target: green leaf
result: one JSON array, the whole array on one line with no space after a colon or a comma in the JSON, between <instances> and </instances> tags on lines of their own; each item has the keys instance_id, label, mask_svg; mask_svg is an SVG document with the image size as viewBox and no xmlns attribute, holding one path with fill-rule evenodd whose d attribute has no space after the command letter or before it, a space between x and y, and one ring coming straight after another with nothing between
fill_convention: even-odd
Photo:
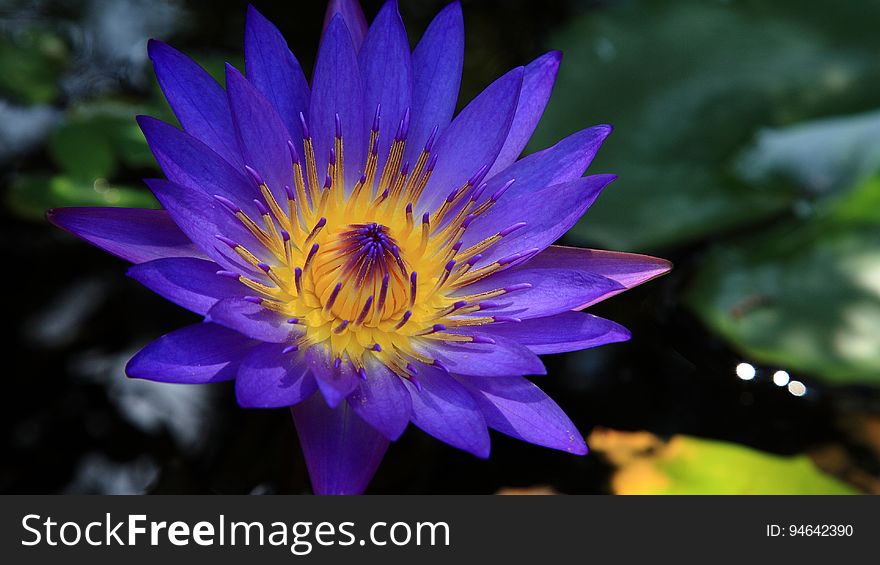
<instances>
[{"instance_id":1,"label":"green leaf","mask_svg":"<svg viewBox=\"0 0 880 565\"><path fill-rule=\"evenodd\" d=\"M734 444L685 436L673 436L666 444L647 434L601 430L590 438L590 443L598 451L602 451L618 468L612 480L613 490L619 494L761 494L858 494L854 488L824 473L806 456L780 456L762 452Z\"/></svg>"},{"instance_id":2,"label":"green leaf","mask_svg":"<svg viewBox=\"0 0 880 565\"><path fill-rule=\"evenodd\" d=\"M831 218L801 226L782 225L766 233L752 236L734 244L722 246L711 252L687 292L686 300L707 325L727 339L748 358L794 371L801 371L833 383L868 383L880 386L880 230L875 226L851 226L839 223L839 218L848 208L842 207Z\"/></svg>"},{"instance_id":3,"label":"green leaf","mask_svg":"<svg viewBox=\"0 0 880 565\"><path fill-rule=\"evenodd\" d=\"M82 181L93 181L98 178L106 178L112 175L116 168L116 164L113 145L105 133L92 122L67 122L54 131L50 137L48 149L54 161L64 173Z\"/></svg>"},{"instance_id":4,"label":"green leaf","mask_svg":"<svg viewBox=\"0 0 880 565\"><path fill-rule=\"evenodd\" d=\"M566 54L554 93L530 150L546 147L576 129L598 123L613 123L616 129L602 149L590 172L615 172L619 177L568 236L576 243L595 243L612 248L648 250L703 238L710 233L759 221L786 208L800 196L788 186L754 186L743 179L735 164L743 149L753 143L758 130L822 116L871 109L880 99L880 35L866 23L880 18L880 3L827 0L808 3L787 0L770 3L756 1L710 2L699 0L613 2L575 19L546 42Z\"/></svg>"},{"instance_id":5,"label":"green leaf","mask_svg":"<svg viewBox=\"0 0 880 565\"><path fill-rule=\"evenodd\" d=\"M53 176L46 174L34 174L32 175L19 175L13 182L7 197L8 206L18 215L29 219L42 220L48 209L57 207L80 206L99 206L149 208L158 208L158 204L147 189L122 185L109 184L105 181L90 182L66 176Z\"/></svg>"},{"instance_id":6,"label":"green leaf","mask_svg":"<svg viewBox=\"0 0 880 565\"><path fill-rule=\"evenodd\" d=\"M61 39L47 31L36 29L26 29L6 35L0 35L0 69L4 69L0 76L0 96L7 97L17 103L30 104L44 104L54 102L60 94L59 77L66 63L68 55L67 48Z\"/></svg>"}]
</instances>

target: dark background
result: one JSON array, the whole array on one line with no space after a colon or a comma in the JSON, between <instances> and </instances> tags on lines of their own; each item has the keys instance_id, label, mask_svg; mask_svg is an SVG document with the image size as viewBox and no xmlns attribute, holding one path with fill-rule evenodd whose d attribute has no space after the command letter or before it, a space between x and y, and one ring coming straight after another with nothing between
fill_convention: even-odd
<instances>
[{"instance_id":1,"label":"dark background","mask_svg":"<svg viewBox=\"0 0 880 565\"><path fill-rule=\"evenodd\" d=\"M871 2L701 2L473 1L463 2L468 37L460 106L500 74L555 47L566 52L558 84L529 152L594 123L612 122L617 127L591 170L621 176L564 242L655 255L675 261L674 272L589 310L628 326L631 342L545 359L549 374L537 382L566 410L595 450L583 459L494 435L492 457L484 462L411 429L390 449L368 493L490 493L509 488L576 493L641 492L879 492L880 478L880 229L880 126L872 111L880 105L880 6ZM162 38L217 72L225 59L241 68L245 3L236 1L0 1L0 176L4 294L4 408L0 414L0 493L302 493L310 487L288 412L238 409L229 384L194 387L129 380L123 374L124 363L140 346L197 318L157 297L124 276L126 264L49 226L42 214L49 207L77 205L155 206L139 179L155 175L155 166L132 118L142 112L172 120L148 67L146 39ZM283 31L305 70L312 66L323 18L324 2L254 2ZM402 2L401 10L413 43L444 1ZM777 385L770 379L776 370L787 370L806 390ZM741 362L756 367L757 378L743 381L734 370ZM641 468L643 481L621 482L622 472ZM363 6L371 19L381 2L367 0Z\"/></svg>"}]
</instances>

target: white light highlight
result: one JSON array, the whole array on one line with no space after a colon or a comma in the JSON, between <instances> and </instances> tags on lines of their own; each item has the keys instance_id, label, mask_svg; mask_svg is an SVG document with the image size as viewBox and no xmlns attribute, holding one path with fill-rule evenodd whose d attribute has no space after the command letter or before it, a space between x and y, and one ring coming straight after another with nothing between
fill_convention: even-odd
<instances>
[{"instance_id":1,"label":"white light highlight","mask_svg":"<svg viewBox=\"0 0 880 565\"><path fill-rule=\"evenodd\" d=\"M741 380L748 381L754 379L756 372L755 367L748 363L741 363L736 366L735 370L737 375Z\"/></svg>"},{"instance_id":2,"label":"white light highlight","mask_svg":"<svg viewBox=\"0 0 880 565\"><path fill-rule=\"evenodd\" d=\"M777 370L773 375L773 382L778 386L783 387L789 384L790 380L790 376L789 373L783 370Z\"/></svg>"},{"instance_id":3,"label":"white light highlight","mask_svg":"<svg viewBox=\"0 0 880 565\"><path fill-rule=\"evenodd\" d=\"M788 391L793 395L797 397L801 397L805 395L807 391L806 386L802 382L794 380L788 383Z\"/></svg>"}]
</instances>

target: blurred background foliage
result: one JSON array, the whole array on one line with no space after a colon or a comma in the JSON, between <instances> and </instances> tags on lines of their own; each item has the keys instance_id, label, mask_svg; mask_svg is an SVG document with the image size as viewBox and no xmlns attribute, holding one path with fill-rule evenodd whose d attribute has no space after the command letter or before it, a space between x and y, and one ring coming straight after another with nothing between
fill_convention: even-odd
<instances>
[{"instance_id":1,"label":"blurred background foliage","mask_svg":"<svg viewBox=\"0 0 880 565\"><path fill-rule=\"evenodd\" d=\"M563 66L550 104L527 152L537 150L584 126L610 122L616 128L590 170L620 176L564 241L570 244L656 254L676 261L674 273L590 310L628 325L635 337L626 344L546 358L550 376L539 383L569 412L594 449L581 459L494 436L493 459L481 462L411 430L392 448L370 492L491 492L640 493L880 493L880 35L880 2L873 0L655 0L464 0L467 50L460 103L468 101L496 76L552 48L564 51ZM238 410L228 386L171 386L125 379L121 367L140 345L195 318L122 277L125 265L48 226L44 210L62 206L158 206L139 179L160 174L133 117L140 113L175 121L151 74L145 48L148 37L165 39L194 57L221 81L224 60L241 68L244 3L237 0L0 0L0 155L4 252L20 283L8 308L14 326L8 396L17 402L0 417L5 456L0 464L0 492L307 492L307 478L287 413ZM281 28L305 69L312 68L324 3L266 2L254 4ZM444 1L400 1L413 42ZM381 1L363 2L371 17Z\"/></svg>"}]
</instances>

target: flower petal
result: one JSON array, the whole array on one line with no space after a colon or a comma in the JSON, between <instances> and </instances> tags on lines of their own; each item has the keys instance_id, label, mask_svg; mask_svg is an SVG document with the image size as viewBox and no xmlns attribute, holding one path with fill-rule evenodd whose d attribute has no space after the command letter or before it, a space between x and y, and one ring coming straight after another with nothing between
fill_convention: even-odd
<instances>
[{"instance_id":1,"label":"flower petal","mask_svg":"<svg viewBox=\"0 0 880 565\"><path fill-rule=\"evenodd\" d=\"M201 250L225 269L234 270L261 279L263 274L240 258L229 246L219 240L217 236L223 236L243 246L262 259L267 259L270 255L263 246L239 221L234 215L216 200L207 194L160 179L145 179L144 181L180 228Z\"/></svg>"},{"instance_id":2,"label":"flower petal","mask_svg":"<svg viewBox=\"0 0 880 565\"><path fill-rule=\"evenodd\" d=\"M587 454L587 447L580 433L558 405L534 384L522 377L494 378L467 377L457 379L474 397L489 427L523 441L579 455Z\"/></svg>"},{"instance_id":3,"label":"flower petal","mask_svg":"<svg viewBox=\"0 0 880 565\"><path fill-rule=\"evenodd\" d=\"M397 129L406 112L410 110L413 85L413 73L409 44L405 28L399 13L396 0L390 0L383 5L370 28L358 57L364 88L364 130L371 128L377 106L381 108L380 117L380 134L378 140L378 161L377 170L382 171Z\"/></svg>"},{"instance_id":4,"label":"flower petal","mask_svg":"<svg viewBox=\"0 0 880 565\"><path fill-rule=\"evenodd\" d=\"M471 314L475 316L513 316L520 319L537 318L581 308L583 304L597 302L626 289L618 282L586 271L561 268L543 263L539 265L533 265L533 259L524 264L492 275L467 286L457 292L459 297L527 284L532 287L511 292L489 301L495 305L489 310L481 310Z\"/></svg>"},{"instance_id":5,"label":"flower petal","mask_svg":"<svg viewBox=\"0 0 880 565\"><path fill-rule=\"evenodd\" d=\"M310 93L308 83L300 64L289 48L283 36L277 28L251 5L248 5L245 30L245 61L247 77L254 85L275 107L292 139L297 140L302 139L302 130L299 116L301 112L305 115L308 111Z\"/></svg>"},{"instance_id":6,"label":"flower petal","mask_svg":"<svg viewBox=\"0 0 880 565\"><path fill-rule=\"evenodd\" d=\"M286 192L284 186L293 186L293 173L291 157L287 144L291 137L274 106L236 69L227 63L226 68L227 91L238 143L245 163L259 173L278 202L286 202Z\"/></svg>"},{"instance_id":7,"label":"flower petal","mask_svg":"<svg viewBox=\"0 0 880 565\"><path fill-rule=\"evenodd\" d=\"M338 114L344 142L344 176L347 189L353 187L364 169L367 147L363 100L363 86L355 48L342 16L337 14L332 19L325 33L318 54L314 72L308 126L313 139L317 171L326 171L330 151L333 147L336 133L336 117Z\"/></svg>"},{"instance_id":8,"label":"flower petal","mask_svg":"<svg viewBox=\"0 0 880 565\"><path fill-rule=\"evenodd\" d=\"M514 341L501 336L496 339L494 335L488 336L482 332L493 325L479 326L481 332L459 332L482 337L491 337L494 343L447 342L437 341L420 347L424 353L440 362L450 373L491 377L502 376L545 375L546 370L539 358L525 347Z\"/></svg>"},{"instance_id":9,"label":"flower petal","mask_svg":"<svg viewBox=\"0 0 880 565\"><path fill-rule=\"evenodd\" d=\"M225 326L258 341L291 344L298 334L295 325L288 323L288 318L277 312L271 311L260 305L240 298L227 298L217 302L207 313L206 320Z\"/></svg>"},{"instance_id":10,"label":"flower petal","mask_svg":"<svg viewBox=\"0 0 880 565\"><path fill-rule=\"evenodd\" d=\"M447 373L435 367L420 365L417 378L418 388L408 381L406 385L410 391L412 399L412 420L415 425L427 433L444 442L482 458L487 458L490 451L490 440L485 422L475 401L465 388Z\"/></svg>"},{"instance_id":11,"label":"flower petal","mask_svg":"<svg viewBox=\"0 0 880 565\"><path fill-rule=\"evenodd\" d=\"M356 389L347 399L353 410L362 418L390 440L395 440L402 434L410 419L411 413L411 400L409 392L399 377L379 362L371 362L366 369L367 378L359 383Z\"/></svg>"},{"instance_id":12,"label":"flower petal","mask_svg":"<svg viewBox=\"0 0 880 565\"><path fill-rule=\"evenodd\" d=\"M672 263L664 259L637 254L559 246L550 246L530 260L522 267L533 269L550 269L559 268L584 273L597 274L617 282L622 286L606 296L586 301L574 309L583 309L593 304L667 273L672 267Z\"/></svg>"},{"instance_id":13,"label":"flower petal","mask_svg":"<svg viewBox=\"0 0 880 565\"><path fill-rule=\"evenodd\" d=\"M243 170L238 171L201 141L169 124L148 116L138 116L137 120L152 152L162 170L169 180L179 185L203 192L210 196L217 195L222 196L242 207L244 211L250 215L259 214L251 201L259 196L259 192L252 181L246 178Z\"/></svg>"},{"instance_id":14,"label":"flower petal","mask_svg":"<svg viewBox=\"0 0 880 565\"><path fill-rule=\"evenodd\" d=\"M338 14L343 20L349 32L355 51L359 51L363 43L368 32L367 21L362 9L358 0L330 0L326 9L323 28L322 41L334 17Z\"/></svg>"},{"instance_id":15,"label":"flower petal","mask_svg":"<svg viewBox=\"0 0 880 565\"><path fill-rule=\"evenodd\" d=\"M334 408L329 408L319 394L314 394L311 398L292 407L291 411L314 491L320 495L360 494L364 491L375 473L388 447L389 441L358 416L346 402Z\"/></svg>"},{"instance_id":16,"label":"flower petal","mask_svg":"<svg viewBox=\"0 0 880 565\"><path fill-rule=\"evenodd\" d=\"M235 381L235 394L239 405L245 408L277 408L291 406L308 399L316 390L315 379L310 373L307 365L302 361L301 356L283 352L286 344L276 344L264 343L254 347L241 363Z\"/></svg>"},{"instance_id":17,"label":"flower petal","mask_svg":"<svg viewBox=\"0 0 880 565\"><path fill-rule=\"evenodd\" d=\"M604 188L615 179L615 175L602 174L590 176L560 184L546 187L534 193L516 195L511 198L504 196L482 216L472 223L462 238L464 249L519 222L525 222L525 227L502 239L482 254L482 264L487 264L510 255L528 250L543 250L559 238L575 224L592 204Z\"/></svg>"},{"instance_id":18,"label":"flower petal","mask_svg":"<svg viewBox=\"0 0 880 565\"><path fill-rule=\"evenodd\" d=\"M515 115L507 138L495 162L487 175L487 178L507 167L515 161L525 148L543 113L551 94L562 57L561 51L551 51L537 58L525 67L522 88L519 98Z\"/></svg>"},{"instance_id":19,"label":"flower petal","mask_svg":"<svg viewBox=\"0 0 880 565\"><path fill-rule=\"evenodd\" d=\"M60 208L49 210L46 218L55 225L108 252L132 263L140 263L166 257L205 257L202 252L177 226L166 211L159 210L99 207L91 208Z\"/></svg>"},{"instance_id":20,"label":"flower petal","mask_svg":"<svg viewBox=\"0 0 880 565\"><path fill-rule=\"evenodd\" d=\"M523 67L518 67L497 79L467 105L438 139L433 150L438 158L433 173L418 204L419 212L436 209L452 190L460 187L484 167L488 168L495 160L507 137L515 112L523 77Z\"/></svg>"},{"instance_id":21,"label":"flower petal","mask_svg":"<svg viewBox=\"0 0 880 565\"><path fill-rule=\"evenodd\" d=\"M205 315L218 300L231 297L243 297L249 293L247 288L238 281L217 275L220 266L212 261L193 258L163 258L136 265L128 269L128 275L164 298L197 314Z\"/></svg>"},{"instance_id":22,"label":"flower petal","mask_svg":"<svg viewBox=\"0 0 880 565\"><path fill-rule=\"evenodd\" d=\"M627 329L611 321L582 312L567 312L546 317L529 319L516 323L502 323L485 326L481 329L494 339L501 337L520 343L536 354L546 354L576 351L607 344L629 340L631 334Z\"/></svg>"},{"instance_id":23,"label":"flower petal","mask_svg":"<svg viewBox=\"0 0 880 565\"><path fill-rule=\"evenodd\" d=\"M327 348L319 345L310 347L305 355L305 360L316 379L319 388L325 400L330 407L337 407L348 395L352 393L361 381L349 362L341 361L337 364L336 359L332 358Z\"/></svg>"},{"instance_id":24,"label":"flower petal","mask_svg":"<svg viewBox=\"0 0 880 565\"><path fill-rule=\"evenodd\" d=\"M161 88L182 127L193 136L203 142L234 166L239 168L244 165L235 138L233 125L226 94L222 86L194 61L167 45L157 40L150 40L148 44L148 52Z\"/></svg>"},{"instance_id":25,"label":"flower petal","mask_svg":"<svg viewBox=\"0 0 880 565\"><path fill-rule=\"evenodd\" d=\"M453 2L440 11L430 24L412 54L413 76L412 117L404 161L414 163L435 127L442 133L450 123L454 112L459 93L464 53L464 24L460 2Z\"/></svg>"},{"instance_id":26,"label":"flower petal","mask_svg":"<svg viewBox=\"0 0 880 565\"><path fill-rule=\"evenodd\" d=\"M126 374L130 377L147 379L160 382L191 384L199 384L229 380L235 377L240 362L256 343L237 332L212 323L199 323L172 332L149 344L132 358L126 366Z\"/></svg>"}]
</instances>

